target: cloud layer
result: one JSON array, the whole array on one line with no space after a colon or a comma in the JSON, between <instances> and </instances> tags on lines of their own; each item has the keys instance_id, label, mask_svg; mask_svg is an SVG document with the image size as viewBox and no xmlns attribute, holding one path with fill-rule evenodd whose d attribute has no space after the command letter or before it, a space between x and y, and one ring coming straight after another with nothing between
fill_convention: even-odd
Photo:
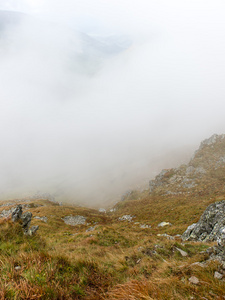
<instances>
[{"instance_id":1,"label":"cloud layer","mask_svg":"<svg viewBox=\"0 0 225 300\"><path fill-rule=\"evenodd\" d=\"M127 190L149 180L161 167L169 167L186 159L201 140L216 132L224 133L225 88L223 81L225 74L224 10L225 6L222 1L191 1L187 3L159 1L142 1L129 3L125 1L99 1L65 1L63 7L61 1L0 2L0 8L20 10L39 13L39 15L28 17L20 24L5 31L0 43L0 80L1 84L0 135L1 142L0 157L0 177L1 197L21 197L46 192L54 194L61 200L86 203L90 205L111 201ZM79 30L85 30L94 38L108 34L127 34L132 41L132 46L116 55L110 56L89 55L86 64ZM83 60L81 66L79 58Z\"/></svg>"}]
</instances>

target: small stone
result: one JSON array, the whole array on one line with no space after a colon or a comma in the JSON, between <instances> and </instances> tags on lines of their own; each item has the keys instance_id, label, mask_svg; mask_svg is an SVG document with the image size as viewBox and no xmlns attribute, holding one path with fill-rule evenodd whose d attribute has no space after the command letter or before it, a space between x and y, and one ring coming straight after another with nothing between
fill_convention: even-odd
<instances>
[{"instance_id":1,"label":"small stone","mask_svg":"<svg viewBox=\"0 0 225 300\"><path fill-rule=\"evenodd\" d=\"M197 277L193 276L192 275L189 279L189 282L196 285L199 284L199 279Z\"/></svg>"},{"instance_id":2,"label":"small stone","mask_svg":"<svg viewBox=\"0 0 225 300\"><path fill-rule=\"evenodd\" d=\"M165 233L161 234L157 234L157 236L161 237L165 237L170 240L174 240L174 237L169 235Z\"/></svg>"},{"instance_id":3,"label":"small stone","mask_svg":"<svg viewBox=\"0 0 225 300\"><path fill-rule=\"evenodd\" d=\"M144 224L139 226L141 227L139 228L144 229L151 228L151 225L146 225Z\"/></svg>"},{"instance_id":4,"label":"small stone","mask_svg":"<svg viewBox=\"0 0 225 300\"><path fill-rule=\"evenodd\" d=\"M44 216L42 217L36 216L33 218L38 219L46 223L47 223L48 219L48 218Z\"/></svg>"},{"instance_id":5,"label":"small stone","mask_svg":"<svg viewBox=\"0 0 225 300\"><path fill-rule=\"evenodd\" d=\"M129 215L124 215L118 219L120 220L118 221L127 221L131 222L133 218L133 216Z\"/></svg>"},{"instance_id":6,"label":"small stone","mask_svg":"<svg viewBox=\"0 0 225 300\"><path fill-rule=\"evenodd\" d=\"M220 272L215 271L214 276L215 279L221 280L223 278L223 274L219 273Z\"/></svg>"},{"instance_id":7,"label":"small stone","mask_svg":"<svg viewBox=\"0 0 225 300\"><path fill-rule=\"evenodd\" d=\"M18 271L21 270L21 266L16 266L15 269L16 270Z\"/></svg>"},{"instance_id":8,"label":"small stone","mask_svg":"<svg viewBox=\"0 0 225 300\"><path fill-rule=\"evenodd\" d=\"M106 209L103 208L99 208L99 212L102 213L106 213Z\"/></svg>"},{"instance_id":9,"label":"small stone","mask_svg":"<svg viewBox=\"0 0 225 300\"><path fill-rule=\"evenodd\" d=\"M32 236L33 235L34 235L39 228L38 224L37 226L32 226L28 231L28 235Z\"/></svg>"},{"instance_id":10,"label":"small stone","mask_svg":"<svg viewBox=\"0 0 225 300\"><path fill-rule=\"evenodd\" d=\"M182 249L175 247L176 250L184 257L188 256L188 253L187 252L182 250Z\"/></svg>"},{"instance_id":11,"label":"small stone","mask_svg":"<svg viewBox=\"0 0 225 300\"><path fill-rule=\"evenodd\" d=\"M158 227L162 227L170 225L173 225L169 222L162 222L158 224Z\"/></svg>"},{"instance_id":12,"label":"small stone","mask_svg":"<svg viewBox=\"0 0 225 300\"><path fill-rule=\"evenodd\" d=\"M192 263L191 266L199 266L203 268L206 266L202 263L200 262L194 262L196 263Z\"/></svg>"},{"instance_id":13,"label":"small stone","mask_svg":"<svg viewBox=\"0 0 225 300\"><path fill-rule=\"evenodd\" d=\"M95 230L95 226L89 228L85 231L87 232L94 231Z\"/></svg>"}]
</instances>

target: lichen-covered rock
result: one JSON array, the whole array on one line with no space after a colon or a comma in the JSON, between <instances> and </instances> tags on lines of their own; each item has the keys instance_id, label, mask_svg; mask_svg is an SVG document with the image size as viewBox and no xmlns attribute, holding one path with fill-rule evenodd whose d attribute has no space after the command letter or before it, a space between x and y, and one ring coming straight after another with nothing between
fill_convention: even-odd
<instances>
[{"instance_id":1,"label":"lichen-covered rock","mask_svg":"<svg viewBox=\"0 0 225 300\"><path fill-rule=\"evenodd\" d=\"M17 205L17 206L12 212L11 218L13 222L15 222L19 220L21 218L22 214L22 205Z\"/></svg>"},{"instance_id":2,"label":"lichen-covered rock","mask_svg":"<svg viewBox=\"0 0 225 300\"><path fill-rule=\"evenodd\" d=\"M67 216L61 219L68 225L74 226L79 225L85 225L86 221L86 218L82 216L76 215L78 216Z\"/></svg>"},{"instance_id":3,"label":"lichen-covered rock","mask_svg":"<svg viewBox=\"0 0 225 300\"><path fill-rule=\"evenodd\" d=\"M209 205L203 214L198 222L199 223L193 224L187 228L187 230L183 233L182 238L184 240L208 241L219 241L221 238L225 243L225 200L218 202Z\"/></svg>"}]
</instances>

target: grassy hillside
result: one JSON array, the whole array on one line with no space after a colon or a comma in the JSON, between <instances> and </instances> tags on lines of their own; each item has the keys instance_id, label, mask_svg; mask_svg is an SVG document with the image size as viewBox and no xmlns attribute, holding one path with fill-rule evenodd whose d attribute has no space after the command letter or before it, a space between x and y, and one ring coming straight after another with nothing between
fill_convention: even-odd
<instances>
[{"instance_id":1,"label":"grassy hillside","mask_svg":"<svg viewBox=\"0 0 225 300\"><path fill-rule=\"evenodd\" d=\"M79 207L60 205L46 200L16 201L1 204L0 211L4 211L0 223L0 266L1 270L0 291L0 299L109 299L113 300L166 299L225 299L225 280L215 278L215 272L225 273L220 262L207 261L209 256L206 251L213 243L183 242L179 235L183 233L188 225L198 221L207 206L213 202L225 199L225 192L222 184L225 174L221 158L225 155L225 148L222 139L218 139L219 143L201 146L188 166L184 166L164 172L163 183L153 191L134 192L128 195L126 199L118 203L112 212L101 213L96 210ZM39 225L39 229L34 236L24 236L20 223L13 223L6 212L18 204L22 204L24 211L28 210L33 213L32 225ZM206 170L202 177L197 176L193 180L199 179L197 185L187 189L179 188L180 177L176 184L169 186L175 193L168 193L168 176L183 176L183 181L190 174L183 170L191 166L198 169L200 166ZM83 225L67 225L63 219L67 216L82 216L86 218ZM157 225L163 221L171 223L163 228ZM219 169L214 169L219 159L220 163ZM197 277L197 281L193 280L193 276ZM209 151L213 152L208 156Z\"/></svg>"}]
</instances>

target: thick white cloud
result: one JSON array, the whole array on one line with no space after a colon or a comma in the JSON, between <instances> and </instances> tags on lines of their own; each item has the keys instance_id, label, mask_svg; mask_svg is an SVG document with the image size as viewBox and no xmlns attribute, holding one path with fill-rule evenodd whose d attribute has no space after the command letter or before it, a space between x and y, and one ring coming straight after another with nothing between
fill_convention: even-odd
<instances>
[{"instance_id":1,"label":"thick white cloud","mask_svg":"<svg viewBox=\"0 0 225 300\"><path fill-rule=\"evenodd\" d=\"M0 90L1 107L0 112L0 138L2 145L0 159L0 185L3 197L13 190L15 195L29 194L37 190L55 193L71 199L102 202L106 199L113 199L119 194L143 180L151 177L161 167L171 166L180 160L172 156L170 160L159 163L162 156L188 145L197 145L200 140L216 132L225 133L224 111L225 107L225 89L224 85L225 71L225 44L224 40L225 26L225 5L223 1L116 1L27 1L0 1L0 9L13 9L42 15L46 19L63 22L64 26L55 23L29 22L8 33L7 42L1 50L0 65L0 79L2 86ZM100 71L90 78L69 69L72 53L81 51L79 39L72 48L70 42L75 33L66 27L65 22L93 33L118 32L128 33L133 41L132 47L114 57L103 62Z\"/></svg>"}]
</instances>

